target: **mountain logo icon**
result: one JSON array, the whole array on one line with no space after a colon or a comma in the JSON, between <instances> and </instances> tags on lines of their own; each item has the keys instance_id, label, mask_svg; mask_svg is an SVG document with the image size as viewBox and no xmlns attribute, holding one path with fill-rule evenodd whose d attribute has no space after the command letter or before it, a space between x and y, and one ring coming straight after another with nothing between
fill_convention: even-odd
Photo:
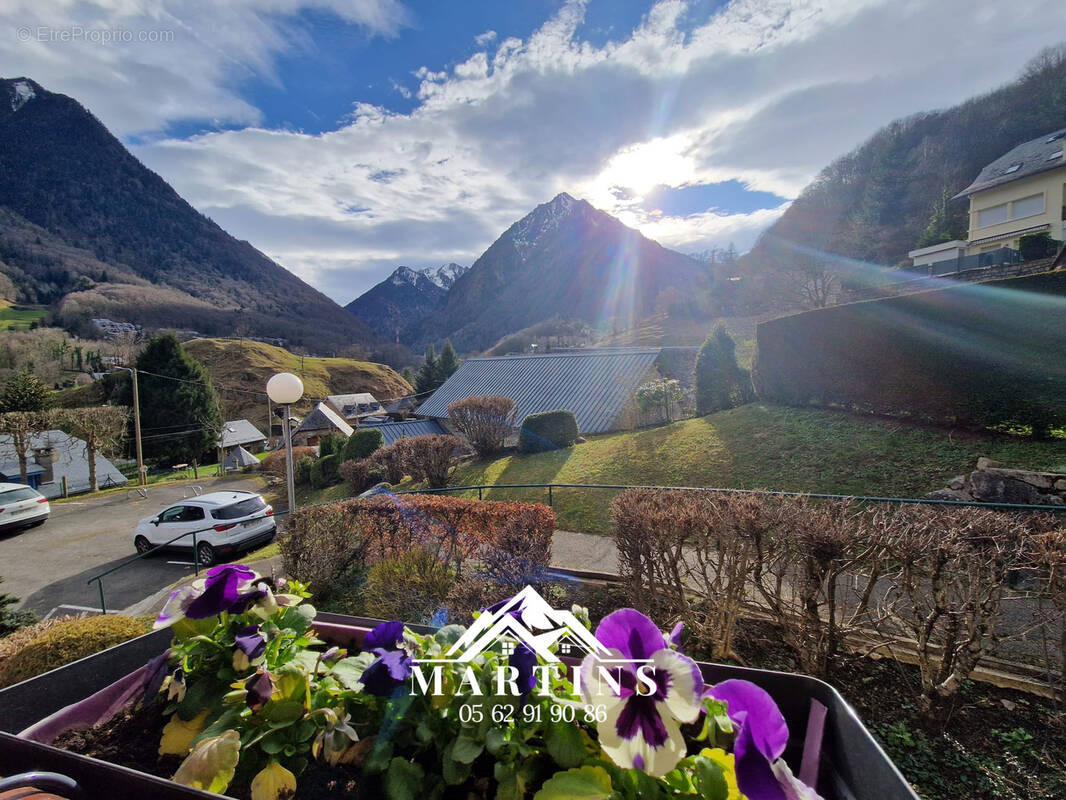
<instances>
[{"instance_id":1,"label":"mountain logo icon","mask_svg":"<svg viewBox=\"0 0 1066 800\"><path fill-rule=\"evenodd\" d=\"M504 654L510 654L518 643L525 644L547 663L557 663L560 659L550 648L556 645L563 655L579 657L589 654L608 656L609 652L577 618L571 611L562 611L552 608L533 587L528 586L495 611L482 613L475 621L441 658L423 661L469 662L488 649L500 642Z\"/></svg>"}]
</instances>

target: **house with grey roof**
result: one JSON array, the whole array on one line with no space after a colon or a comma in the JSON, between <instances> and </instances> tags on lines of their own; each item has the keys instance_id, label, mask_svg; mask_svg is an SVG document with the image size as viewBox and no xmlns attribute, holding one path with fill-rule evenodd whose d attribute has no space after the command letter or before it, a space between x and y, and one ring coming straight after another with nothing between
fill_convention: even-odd
<instances>
[{"instance_id":1,"label":"house with grey roof","mask_svg":"<svg viewBox=\"0 0 1066 800\"><path fill-rule=\"evenodd\" d=\"M384 437L384 445L388 446L401 439L424 435L439 435L447 433L436 419L413 419L396 422L388 421L378 421L375 417L364 421L361 428L372 428L381 431Z\"/></svg>"},{"instance_id":2,"label":"house with grey roof","mask_svg":"<svg viewBox=\"0 0 1066 800\"><path fill-rule=\"evenodd\" d=\"M516 401L519 420L532 413L561 409L573 411L581 433L599 433L636 427L641 422L635 407L634 396L638 387L659 376L658 364L661 348L603 348L580 350L560 350L544 353L467 359L416 411L416 415L440 420L446 428L449 403L475 395L503 395Z\"/></svg>"},{"instance_id":3,"label":"house with grey roof","mask_svg":"<svg viewBox=\"0 0 1066 800\"><path fill-rule=\"evenodd\" d=\"M358 393L330 395L325 398L325 402L346 421L355 426L360 419L384 413L382 405L371 393Z\"/></svg>"},{"instance_id":4,"label":"house with grey roof","mask_svg":"<svg viewBox=\"0 0 1066 800\"><path fill-rule=\"evenodd\" d=\"M1064 238L1064 220L1066 205L1066 129L1060 129L1020 144L984 167L974 181L955 197L969 199L969 231L966 243L968 256L1002 248L1018 248L1022 237L1046 232L1054 240L1061 242Z\"/></svg>"},{"instance_id":5,"label":"house with grey roof","mask_svg":"<svg viewBox=\"0 0 1066 800\"><path fill-rule=\"evenodd\" d=\"M247 419L226 421L223 425L219 441L219 447L227 452L237 447L242 447L252 453L260 451L265 444L268 437Z\"/></svg>"},{"instance_id":6,"label":"house with grey roof","mask_svg":"<svg viewBox=\"0 0 1066 800\"><path fill-rule=\"evenodd\" d=\"M27 483L49 499L59 497L63 495L64 479L68 495L90 491L88 454L85 441L55 428L39 434L32 439L27 455ZM0 481L21 482L18 456L11 436L0 436ZM127 478L106 458L97 453L95 460L98 486L102 489L127 484Z\"/></svg>"},{"instance_id":7,"label":"house with grey roof","mask_svg":"<svg viewBox=\"0 0 1066 800\"><path fill-rule=\"evenodd\" d=\"M293 446L318 445L322 438L331 434L339 434L347 438L354 432L354 428L346 421L332 408L324 402L319 402L311 412L305 416L291 435Z\"/></svg>"}]
</instances>

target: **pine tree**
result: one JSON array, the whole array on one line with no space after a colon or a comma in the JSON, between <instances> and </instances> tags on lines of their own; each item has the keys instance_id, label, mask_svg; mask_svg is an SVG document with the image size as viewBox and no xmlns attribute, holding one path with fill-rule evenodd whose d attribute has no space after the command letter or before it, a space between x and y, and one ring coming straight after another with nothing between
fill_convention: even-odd
<instances>
[{"instance_id":1,"label":"pine tree","mask_svg":"<svg viewBox=\"0 0 1066 800\"><path fill-rule=\"evenodd\" d=\"M435 350L431 343L427 348L423 365L419 368L416 379L416 389L418 393L422 393L434 391L439 384L436 383L437 373L437 358Z\"/></svg>"},{"instance_id":2,"label":"pine tree","mask_svg":"<svg viewBox=\"0 0 1066 800\"><path fill-rule=\"evenodd\" d=\"M750 374L736 362L735 343L723 324L719 322L700 349L696 362L695 383L697 413L703 415L716 411L735 407L751 401L753 395Z\"/></svg>"},{"instance_id":3,"label":"pine tree","mask_svg":"<svg viewBox=\"0 0 1066 800\"><path fill-rule=\"evenodd\" d=\"M446 340L443 346L436 365L436 378L438 387L444 383L459 367L461 363L458 358L450 340Z\"/></svg>"},{"instance_id":4,"label":"pine tree","mask_svg":"<svg viewBox=\"0 0 1066 800\"><path fill-rule=\"evenodd\" d=\"M45 410L51 405L51 389L27 368L13 374L4 385L3 389L0 393L0 413L16 411L28 411L33 412Z\"/></svg>"},{"instance_id":5,"label":"pine tree","mask_svg":"<svg viewBox=\"0 0 1066 800\"><path fill-rule=\"evenodd\" d=\"M203 367L188 354L173 334L164 334L152 338L138 356L137 361L144 457L148 460L169 464L199 461L204 454L215 451L222 424L220 405L209 377ZM130 404L129 387L123 404Z\"/></svg>"}]
</instances>

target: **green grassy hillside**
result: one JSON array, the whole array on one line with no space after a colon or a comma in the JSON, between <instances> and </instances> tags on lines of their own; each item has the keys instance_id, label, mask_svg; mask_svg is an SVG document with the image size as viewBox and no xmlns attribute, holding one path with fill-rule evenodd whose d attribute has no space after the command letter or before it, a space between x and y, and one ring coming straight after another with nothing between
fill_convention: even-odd
<instances>
[{"instance_id":1,"label":"green grassy hillside","mask_svg":"<svg viewBox=\"0 0 1066 800\"><path fill-rule=\"evenodd\" d=\"M809 492L916 497L943 486L952 476L973 470L978 457L983 455L1021 467L1040 469L1066 469L1066 441L1038 442L1007 436L986 436L936 429L830 411L753 405L648 430L599 436L568 450L525 456L518 455L463 465L453 478L452 485L544 483L629 484L773 489ZM560 529L602 532L610 527L607 508L614 491L555 490L554 503ZM545 502L546 491L518 489L486 491L486 499L525 499Z\"/></svg>"}]
</instances>

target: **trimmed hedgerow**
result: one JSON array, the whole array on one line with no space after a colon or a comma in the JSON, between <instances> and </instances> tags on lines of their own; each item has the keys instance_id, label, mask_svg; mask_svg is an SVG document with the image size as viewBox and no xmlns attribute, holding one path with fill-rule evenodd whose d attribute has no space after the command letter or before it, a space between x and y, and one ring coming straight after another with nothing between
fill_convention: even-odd
<instances>
[{"instance_id":1,"label":"trimmed hedgerow","mask_svg":"<svg viewBox=\"0 0 1066 800\"><path fill-rule=\"evenodd\" d=\"M341 455L337 453L333 453L321 457L315 461L310 473L311 485L315 488L321 488L338 483L341 479L339 471Z\"/></svg>"},{"instance_id":2,"label":"trimmed hedgerow","mask_svg":"<svg viewBox=\"0 0 1066 800\"><path fill-rule=\"evenodd\" d=\"M1061 310L1054 296L1066 295L1066 273L1051 273L826 308L759 323L756 385L761 398L790 405L842 406L854 410L981 427L1005 425L1029 426L1037 436L1066 423L1066 371L1047 354L1066 352L1066 330L1060 322Z\"/></svg>"},{"instance_id":3,"label":"trimmed hedgerow","mask_svg":"<svg viewBox=\"0 0 1066 800\"><path fill-rule=\"evenodd\" d=\"M340 465L340 476L346 482L357 495L378 484L386 481L386 471L383 467L370 458L345 461Z\"/></svg>"},{"instance_id":4,"label":"trimmed hedgerow","mask_svg":"<svg viewBox=\"0 0 1066 800\"><path fill-rule=\"evenodd\" d=\"M317 587L331 587L339 577L359 566L365 567L416 547L430 548L442 562L458 574L469 559L504 561L513 551L513 580L522 582L524 575L541 571L549 563L555 518L548 506L516 502L477 501L460 498L415 495L395 496L386 495L352 500L299 510L290 517L285 533L278 540L286 572Z\"/></svg>"},{"instance_id":5,"label":"trimmed hedgerow","mask_svg":"<svg viewBox=\"0 0 1066 800\"><path fill-rule=\"evenodd\" d=\"M261 463L263 472L269 474L281 477L284 477L286 473L286 453L284 447L271 453L264 458ZM314 458L316 452L314 447L308 446L298 446L293 448L294 465L299 462L301 458L306 457Z\"/></svg>"},{"instance_id":6,"label":"trimmed hedgerow","mask_svg":"<svg viewBox=\"0 0 1066 800\"><path fill-rule=\"evenodd\" d=\"M371 427L356 430L346 441L341 452L342 461L347 461L367 458L376 451L384 446L385 440L381 430Z\"/></svg>"},{"instance_id":7,"label":"trimmed hedgerow","mask_svg":"<svg viewBox=\"0 0 1066 800\"><path fill-rule=\"evenodd\" d=\"M423 624L430 623L436 612L442 608L455 582L454 572L438 559L435 553L426 548L415 546L409 550L378 562L369 568L362 594L362 611L369 617L389 620L396 619Z\"/></svg>"},{"instance_id":8,"label":"trimmed hedgerow","mask_svg":"<svg viewBox=\"0 0 1066 800\"><path fill-rule=\"evenodd\" d=\"M534 453L570 447L577 441L579 434L575 414L571 411L562 409L530 414L524 418L519 435L519 448L522 453Z\"/></svg>"},{"instance_id":9,"label":"trimmed hedgerow","mask_svg":"<svg viewBox=\"0 0 1066 800\"><path fill-rule=\"evenodd\" d=\"M115 615L104 615L70 620L49 628L5 659L0 667L0 688L6 687L64 665L143 634L148 630L145 622L134 618Z\"/></svg>"}]
</instances>

